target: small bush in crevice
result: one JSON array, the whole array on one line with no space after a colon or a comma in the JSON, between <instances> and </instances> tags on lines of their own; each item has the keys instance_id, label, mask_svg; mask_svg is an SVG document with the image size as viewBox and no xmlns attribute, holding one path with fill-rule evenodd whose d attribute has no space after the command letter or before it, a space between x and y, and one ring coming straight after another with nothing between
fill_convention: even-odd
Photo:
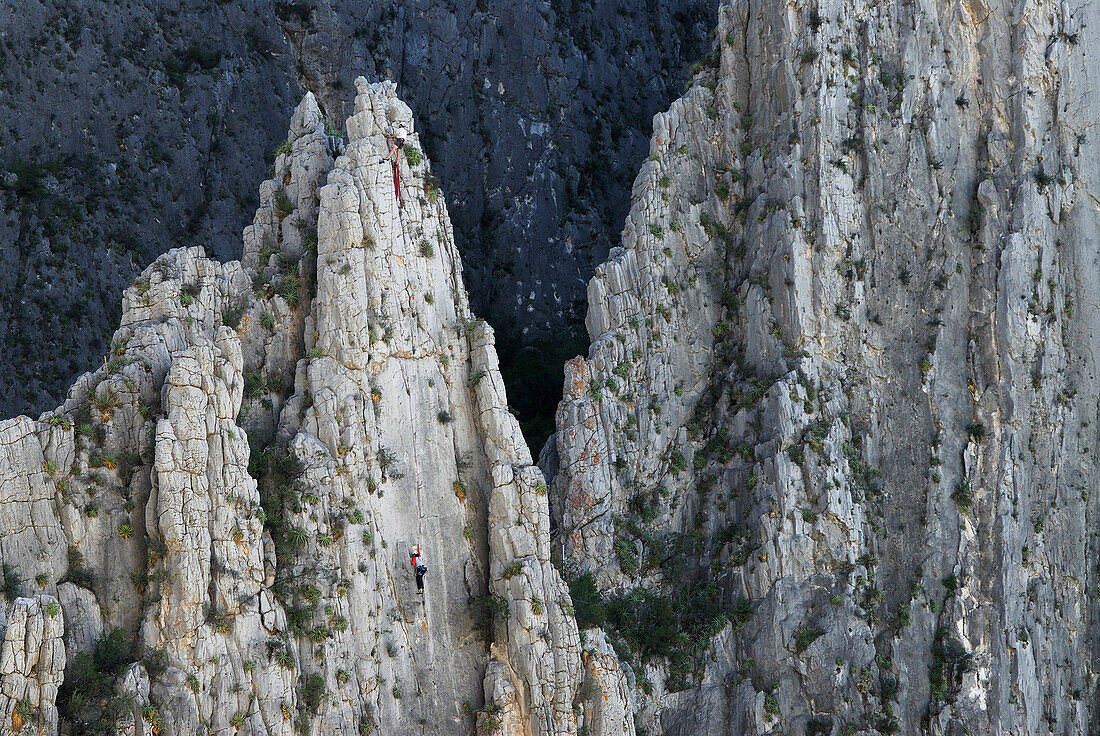
<instances>
[{"instance_id":1,"label":"small bush in crevice","mask_svg":"<svg viewBox=\"0 0 1100 736\"><path fill-rule=\"evenodd\" d=\"M303 531L294 529L289 522L288 513L301 508L297 481L303 470L301 461L291 453L271 445L270 433L254 432L249 435L251 450L248 473L259 481L260 501L264 516L264 526L270 534L276 548L277 559L291 560L305 541Z\"/></svg>"},{"instance_id":2,"label":"small bush in crevice","mask_svg":"<svg viewBox=\"0 0 1100 736\"><path fill-rule=\"evenodd\" d=\"M115 733L120 720L131 712L133 698L119 689L119 678L134 659L126 632L119 627L109 632L105 632L96 642L91 651L78 654L75 658L72 675L66 679L58 693L57 702L62 721L68 724L70 736L98 736Z\"/></svg>"},{"instance_id":3,"label":"small bush in crevice","mask_svg":"<svg viewBox=\"0 0 1100 736\"><path fill-rule=\"evenodd\" d=\"M964 480L959 482L950 496L951 500L956 504L960 512L964 514L968 513L973 503L973 492L968 482Z\"/></svg>"},{"instance_id":4,"label":"small bush in crevice","mask_svg":"<svg viewBox=\"0 0 1100 736\"><path fill-rule=\"evenodd\" d=\"M794 652L799 653L804 652L815 640L825 633L823 629L812 626L803 626L796 631Z\"/></svg>"},{"instance_id":5,"label":"small bush in crevice","mask_svg":"<svg viewBox=\"0 0 1100 736\"><path fill-rule=\"evenodd\" d=\"M284 299L284 300L291 309L296 309L299 303L299 278L296 267L281 279L275 289L275 293Z\"/></svg>"},{"instance_id":6,"label":"small bush in crevice","mask_svg":"<svg viewBox=\"0 0 1100 736\"><path fill-rule=\"evenodd\" d=\"M281 220L293 212L294 208L293 204L285 190L280 189L275 192L274 197L274 210L277 217Z\"/></svg>"},{"instance_id":7,"label":"small bush in crevice","mask_svg":"<svg viewBox=\"0 0 1100 736\"><path fill-rule=\"evenodd\" d=\"M325 686L323 677L317 673L313 673L307 677L301 687L302 706L314 714L319 708L321 700L325 692Z\"/></svg>"},{"instance_id":8,"label":"small bush in crevice","mask_svg":"<svg viewBox=\"0 0 1100 736\"><path fill-rule=\"evenodd\" d=\"M235 330L239 327L246 308L246 304L244 300L236 300L222 310L222 321L225 326Z\"/></svg>"},{"instance_id":9,"label":"small bush in crevice","mask_svg":"<svg viewBox=\"0 0 1100 736\"><path fill-rule=\"evenodd\" d=\"M417 166L421 163L423 159L421 151L414 145L410 143L406 143L403 148L403 152L410 166Z\"/></svg>"},{"instance_id":10,"label":"small bush in crevice","mask_svg":"<svg viewBox=\"0 0 1100 736\"><path fill-rule=\"evenodd\" d=\"M166 650L161 649L147 648L142 661L151 680L155 680L159 678L167 671L168 665L168 656Z\"/></svg>"},{"instance_id":11,"label":"small bush in crevice","mask_svg":"<svg viewBox=\"0 0 1100 736\"><path fill-rule=\"evenodd\" d=\"M764 700L764 710L765 714L769 720L781 716L781 710L778 701L772 692L766 692Z\"/></svg>"},{"instance_id":12,"label":"small bush in crevice","mask_svg":"<svg viewBox=\"0 0 1100 736\"><path fill-rule=\"evenodd\" d=\"M573 610L576 617L576 626L583 629L592 626L597 626L603 628L607 621L607 612L604 606L604 600L596 584L595 576L589 571L569 582L569 594L573 601Z\"/></svg>"},{"instance_id":13,"label":"small bush in crevice","mask_svg":"<svg viewBox=\"0 0 1100 736\"><path fill-rule=\"evenodd\" d=\"M70 548L68 555L68 571L62 582L66 581L87 589L93 590L96 584L97 580L93 572L84 563L83 555L76 548Z\"/></svg>"},{"instance_id":14,"label":"small bush in crevice","mask_svg":"<svg viewBox=\"0 0 1100 736\"><path fill-rule=\"evenodd\" d=\"M941 627L935 634L931 649L932 655L932 662L929 668L929 681L932 697L935 702L953 702L958 693L962 676L973 667L973 655L967 651L962 643L950 636L946 628Z\"/></svg>"},{"instance_id":15,"label":"small bush in crevice","mask_svg":"<svg viewBox=\"0 0 1100 736\"><path fill-rule=\"evenodd\" d=\"M4 563L2 567L3 577L3 591L6 598L10 601L19 596L21 589L22 581L17 571L9 563Z\"/></svg>"},{"instance_id":16,"label":"small bush in crevice","mask_svg":"<svg viewBox=\"0 0 1100 736\"><path fill-rule=\"evenodd\" d=\"M510 605L508 600L498 595L484 595L486 596L471 597L468 601L474 610L475 630L488 645L494 641L494 634L497 624L506 621L510 615Z\"/></svg>"}]
</instances>

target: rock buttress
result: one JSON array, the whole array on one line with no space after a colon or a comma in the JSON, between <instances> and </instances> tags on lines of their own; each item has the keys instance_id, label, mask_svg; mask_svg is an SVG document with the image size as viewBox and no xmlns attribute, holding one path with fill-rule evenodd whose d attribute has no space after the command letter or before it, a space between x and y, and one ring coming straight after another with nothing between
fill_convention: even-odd
<instances>
[{"instance_id":1,"label":"rock buttress","mask_svg":"<svg viewBox=\"0 0 1100 736\"><path fill-rule=\"evenodd\" d=\"M9 636L4 655L5 713L54 733L61 724L109 720L113 729L174 734L245 729L251 733L464 733L508 718L519 734L575 734L582 662L567 589L550 562L547 488L507 407L490 328L470 314L444 200L413 135L401 158L402 202L396 200L383 130L399 120L414 130L411 114L389 86L362 83L345 142L322 117L311 94L302 99L245 237L243 262L217 263L196 247L170 251L149 267L124 293L122 323L102 368L79 379L65 405L35 421L22 417L0 424L5 466L0 489L11 522L0 535ZM425 596L416 595L409 552L418 546L429 567Z\"/></svg>"},{"instance_id":2,"label":"rock buttress","mask_svg":"<svg viewBox=\"0 0 1100 736\"><path fill-rule=\"evenodd\" d=\"M1096 9L1086 5L915 9L845 3L794 8L740 1L722 6L715 50L692 90L655 121L650 160L639 174L623 243L589 285L590 356L569 366L556 434L561 464L553 502L575 591L589 591L581 627L601 622L635 671L642 726L663 733L889 733L1090 732L1094 609L1083 592L1092 586L1096 471L1095 269L1097 173L1090 130L1100 113L1086 91L1097 48L1081 41ZM643 626L654 618L677 622L670 630Z\"/></svg>"}]
</instances>

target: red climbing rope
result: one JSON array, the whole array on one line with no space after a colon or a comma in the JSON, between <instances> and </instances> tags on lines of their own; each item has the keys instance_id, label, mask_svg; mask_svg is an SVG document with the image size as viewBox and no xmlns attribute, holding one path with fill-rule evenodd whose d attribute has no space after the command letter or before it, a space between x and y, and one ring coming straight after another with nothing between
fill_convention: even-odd
<instances>
[{"instance_id":1,"label":"red climbing rope","mask_svg":"<svg viewBox=\"0 0 1100 736\"><path fill-rule=\"evenodd\" d=\"M394 160L392 164L395 193L396 197L399 203L401 198L400 191L400 182L398 161Z\"/></svg>"}]
</instances>

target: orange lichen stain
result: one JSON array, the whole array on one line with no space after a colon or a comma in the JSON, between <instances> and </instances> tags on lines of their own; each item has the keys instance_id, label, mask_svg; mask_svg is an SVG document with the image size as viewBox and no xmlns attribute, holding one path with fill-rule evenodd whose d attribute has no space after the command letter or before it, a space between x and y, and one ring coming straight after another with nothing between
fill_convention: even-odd
<instances>
[{"instance_id":1,"label":"orange lichen stain","mask_svg":"<svg viewBox=\"0 0 1100 736\"><path fill-rule=\"evenodd\" d=\"M593 464L598 464L600 461L601 457L600 453L595 453L593 456L592 460Z\"/></svg>"},{"instance_id":2,"label":"orange lichen stain","mask_svg":"<svg viewBox=\"0 0 1100 736\"><path fill-rule=\"evenodd\" d=\"M249 331L250 321L250 315L243 315L236 331L238 336L243 337L247 335Z\"/></svg>"}]
</instances>

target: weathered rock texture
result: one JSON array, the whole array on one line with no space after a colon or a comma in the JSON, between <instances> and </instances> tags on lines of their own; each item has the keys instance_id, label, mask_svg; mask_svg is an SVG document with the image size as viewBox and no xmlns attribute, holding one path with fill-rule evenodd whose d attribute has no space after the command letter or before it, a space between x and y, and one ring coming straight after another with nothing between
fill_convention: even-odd
<instances>
[{"instance_id":1,"label":"weathered rock texture","mask_svg":"<svg viewBox=\"0 0 1100 736\"><path fill-rule=\"evenodd\" d=\"M553 503L582 628L602 622L636 677L637 721L652 734L1092 733L1097 729L1095 606L1097 387L1096 364L1098 217L1095 81L1098 45L1089 41L1100 11L1095 4L803 4L737 2L721 8L715 62L655 125L650 157L638 177L623 240L589 285L590 357L567 366L566 396L559 411Z\"/></svg>"},{"instance_id":2,"label":"weathered rock texture","mask_svg":"<svg viewBox=\"0 0 1100 736\"><path fill-rule=\"evenodd\" d=\"M721 8L717 46L687 94L657 119L621 242L589 285L590 356L570 362L547 485L508 410L491 328L471 314L452 227L411 111L389 86L360 81L345 136L337 134L311 93L298 106L237 262L217 263L195 246L164 253L124 293L122 321L102 367L79 378L57 411L0 422L0 536L5 626L0 662L0 729L156 733L678 734L1095 733L1096 443L1098 171L1092 80L1100 47L1086 41L1100 13L1093 5L796 6L741 2ZM414 132L399 162L399 201L383 131L401 121ZM419 550L429 568L424 596L416 593L410 552Z\"/></svg>"},{"instance_id":3,"label":"weathered rock texture","mask_svg":"<svg viewBox=\"0 0 1100 736\"><path fill-rule=\"evenodd\" d=\"M35 414L58 403L76 376L93 367L105 351L119 317L117 294L148 264L168 248L200 244L221 260L240 258L240 231L256 208L255 183L269 165L297 99L312 90L335 127L352 111L355 78L394 79L421 122L423 143L457 204L456 225L474 306L515 342L525 331L580 325L585 282L615 239L628 206L629 184L646 149L650 118L681 91L687 68L703 54L713 28L716 0L616 0L612 2L485 0L237 0L214 3L181 0L49 0L0 4L0 313L0 415Z\"/></svg>"},{"instance_id":4,"label":"weathered rock texture","mask_svg":"<svg viewBox=\"0 0 1100 736\"><path fill-rule=\"evenodd\" d=\"M603 695L589 686L568 590L551 561L547 486L509 412L490 328L471 314L444 199L422 153L411 109L396 98L394 85L370 85L361 78L346 140L330 134L312 94L298 106L252 225L244 232L244 259L223 264L205 257L201 248L174 249L156 260L124 294L122 323L103 367L78 379L66 404L34 421L21 417L0 424L4 465L0 488L6 522L0 536L7 624L0 666L3 724L35 723L45 734L85 727L130 733L370 734L374 733L468 734L476 728L537 736L578 733ZM400 201L396 194L385 131L399 122L415 131L400 158ZM418 548L428 566L425 594L416 592L410 553Z\"/></svg>"},{"instance_id":5,"label":"weathered rock texture","mask_svg":"<svg viewBox=\"0 0 1100 736\"><path fill-rule=\"evenodd\" d=\"M18 731L25 727L37 727L47 732L55 732L58 726L58 714L54 702L65 671L65 649L62 639L63 625L59 607L54 599L47 596L40 595L33 598L17 598L7 619L3 644L0 650L0 690L4 703L0 715L4 730Z\"/></svg>"}]
</instances>

